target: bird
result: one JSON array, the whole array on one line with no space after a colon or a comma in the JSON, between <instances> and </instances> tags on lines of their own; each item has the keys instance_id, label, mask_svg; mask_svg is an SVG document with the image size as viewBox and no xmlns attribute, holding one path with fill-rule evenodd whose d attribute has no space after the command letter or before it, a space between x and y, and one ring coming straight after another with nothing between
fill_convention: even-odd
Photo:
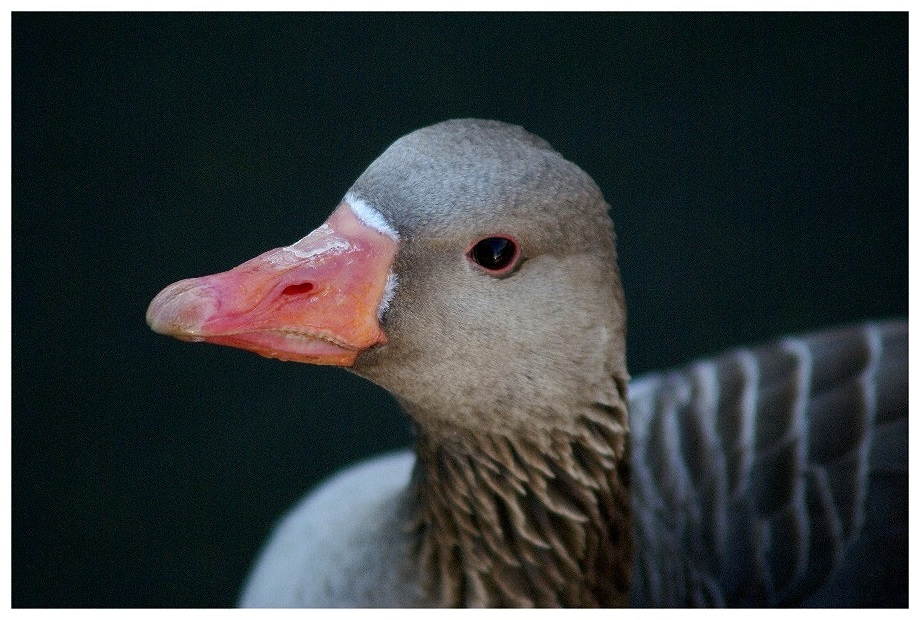
<instances>
[{"instance_id":1,"label":"bird","mask_svg":"<svg viewBox=\"0 0 920 620\"><path fill-rule=\"evenodd\" d=\"M378 456L336 473L307 495L280 520L256 561L238 602L245 607L471 607L907 606L907 320L896 318L839 326L729 351L670 370L630 378L626 363L626 310L609 204L592 178L535 134L501 121L456 118L419 129L396 140L361 174L323 225L291 245L270 250L224 273L182 280L164 288L149 305L146 320L153 331L185 340L232 346L280 360L340 366L390 391L406 412L414 430L413 448Z\"/></svg>"}]
</instances>

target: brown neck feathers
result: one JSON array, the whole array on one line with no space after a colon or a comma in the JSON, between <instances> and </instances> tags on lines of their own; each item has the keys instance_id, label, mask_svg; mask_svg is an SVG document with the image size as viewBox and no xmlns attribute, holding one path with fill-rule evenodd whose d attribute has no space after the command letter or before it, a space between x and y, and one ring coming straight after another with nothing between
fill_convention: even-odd
<instances>
[{"instance_id":1,"label":"brown neck feathers","mask_svg":"<svg viewBox=\"0 0 920 620\"><path fill-rule=\"evenodd\" d=\"M413 482L415 517L411 527L421 574L432 605L455 606L569 607L618 606L627 604L632 551L626 411L622 407L599 406L579 418L572 431L550 431L538 440L481 434L459 429L433 437L420 431L417 449L419 458Z\"/></svg>"}]
</instances>

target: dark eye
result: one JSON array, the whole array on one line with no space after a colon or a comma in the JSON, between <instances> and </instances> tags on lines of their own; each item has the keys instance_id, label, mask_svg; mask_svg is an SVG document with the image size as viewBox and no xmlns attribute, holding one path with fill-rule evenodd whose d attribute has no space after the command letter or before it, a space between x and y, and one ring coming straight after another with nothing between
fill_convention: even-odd
<instances>
[{"instance_id":1,"label":"dark eye","mask_svg":"<svg viewBox=\"0 0 920 620\"><path fill-rule=\"evenodd\" d=\"M519 256L519 252L517 244L511 238L500 236L484 238L472 246L467 255L471 261L491 274L500 276L509 273L516 266Z\"/></svg>"}]
</instances>

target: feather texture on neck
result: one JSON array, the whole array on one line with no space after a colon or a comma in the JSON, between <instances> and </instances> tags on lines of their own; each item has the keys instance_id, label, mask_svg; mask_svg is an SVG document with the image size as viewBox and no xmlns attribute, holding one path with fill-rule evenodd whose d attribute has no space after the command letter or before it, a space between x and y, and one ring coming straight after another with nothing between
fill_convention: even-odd
<instances>
[{"instance_id":1,"label":"feather texture on neck","mask_svg":"<svg viewBox=\"0 0 920 620\"><path fill-rule=\"evenodd\" d=\"M439 427L435 433L420 431L416 449L418 457L411 490L416 512L409 529L416 543L415 552L433 606L610 606L627 604L632 553L627 420L625 405L598 405L577 416L573 430L556 430L531 437L476 433L465 429Z\"/></svg>"}]
</instances>

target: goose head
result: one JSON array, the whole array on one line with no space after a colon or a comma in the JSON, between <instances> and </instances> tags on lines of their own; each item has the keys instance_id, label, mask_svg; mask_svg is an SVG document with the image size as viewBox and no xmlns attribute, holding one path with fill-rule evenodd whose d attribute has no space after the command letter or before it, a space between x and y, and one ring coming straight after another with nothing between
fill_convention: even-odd
<instances>
[{"instance_id":1,"label":"goose head","mask_svg":"<svg viewBox=\"0 0 920 620\"><path fill-rule=\"evenodd\" d=\"M242 347L269 357L343 366L392 392L420 424L434 429L442 425L504 433L533 432L542 428L571 426L573 409L594 400L623 402L626 387L625 350L625 309L607 203L591 178L541 139L516 126L492 121L452 120L418 130L396 141L358 178L327 222L297 243L268 252L226 273L178 282L163 290L150 305L146 320L155 331L181 338Z\"/></svg>"}]
</instances>

